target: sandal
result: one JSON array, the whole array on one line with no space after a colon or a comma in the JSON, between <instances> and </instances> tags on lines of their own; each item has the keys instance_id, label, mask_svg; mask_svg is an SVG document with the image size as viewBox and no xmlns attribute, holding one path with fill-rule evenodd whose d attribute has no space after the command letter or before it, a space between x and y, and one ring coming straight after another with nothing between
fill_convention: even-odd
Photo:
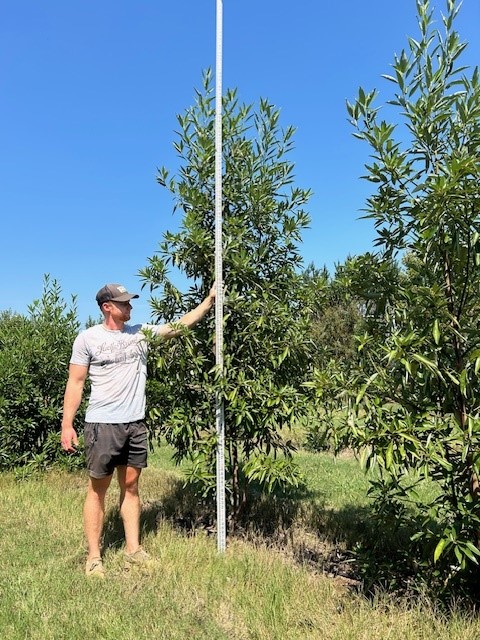
<instances>
[{"instance_id":1,"label":"sandal","mask_svg":"<svg viewBox=\"0 0 480 640\"><path fill-rule=\"evenodd\" d=\"M125 553L125 561L130 564L145 564L151 560L151 556L140 546L135 552L129 554Z\"/></svg>"},{"instance_id":2,"label":"sandal","mask_svg":"<svg viewBox=\"0 0 480 640\"><path fill-rule=\"evenodd\" d=\"M102 559L99 557L95 557L91 559L87 559L86 563L85 572L86 576L91 577L89 576L94 576L104 578L105 574Z\"/></svg>"}]
</instances>

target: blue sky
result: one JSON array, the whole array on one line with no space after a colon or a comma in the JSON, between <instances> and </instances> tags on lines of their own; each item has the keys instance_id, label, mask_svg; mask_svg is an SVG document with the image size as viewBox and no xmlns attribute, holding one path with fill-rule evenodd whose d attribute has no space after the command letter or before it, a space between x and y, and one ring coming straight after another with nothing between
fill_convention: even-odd
<instances>
[{"instance_id":1,"label":"blue sky","mask_svg":"<svg viewBox=\"0 0 480 640\"><path fill-rule=\"evenodd\" d=\"M75 293L80 319L98 315L93 296L105 282L121 282L134 291L141 291L137 272L155 252L165 230L176 230L179 220L169 194L156 183L156 168L163 165L173 169L178 165L172 145L177 115L191 105L204 69L215 66L215 0L1 0L0 5L0 211L2 226L0 261L0 308L26 313L28 304L41 295L44 273L59 281L66 300ZM380 91L378 105L388 99L392 85L380 77L389 72L394 53L407 46L407 36L417 37L415 0L340 0L336 2L269 0L224 0L224 88L237 86L242 102L256 102L263 96L281 109L281 124L296 126L295 149L290 158L296 165L296 183L315 192L308 208L313 221L301 247L306 266L310 262L333 269L334 264L372 248L373 231L370 223L359 219L369 185L360 179L369 148L353 138L345 108L345 99L353 99L359 86ZM479 37L480 1L465 0L456 26L463 40L470 42L463 62L472 65L480 63ZM136 302L132 320L143 321L150 317L147 292ZM432 0L432 6L444 10L445 0Z\"/></svg>"}]
</instances>

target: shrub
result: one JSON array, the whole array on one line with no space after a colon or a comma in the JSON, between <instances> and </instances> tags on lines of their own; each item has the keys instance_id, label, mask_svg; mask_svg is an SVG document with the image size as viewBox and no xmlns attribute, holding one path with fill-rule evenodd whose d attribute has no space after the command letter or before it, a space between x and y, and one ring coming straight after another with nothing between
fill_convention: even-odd
<instances>
[{"instance_id":1,"label":"shrub","mask_svg":"<svg viewBox=\"0 0 480 640\"><path fill-rule=\"evenodd\" d=\"M0 380L0 468L9 468L30 463L42 455L51 435L58 433L71 346L79 329L74 298L69 308L62 299L60 285L45 275L42 298L32 303L26 316L8 311L0 312L0 369L2 373ZM41 459L52 461L51 454ZM81 410L77 419L82 419Z\"/></svg>"}]
</instances>

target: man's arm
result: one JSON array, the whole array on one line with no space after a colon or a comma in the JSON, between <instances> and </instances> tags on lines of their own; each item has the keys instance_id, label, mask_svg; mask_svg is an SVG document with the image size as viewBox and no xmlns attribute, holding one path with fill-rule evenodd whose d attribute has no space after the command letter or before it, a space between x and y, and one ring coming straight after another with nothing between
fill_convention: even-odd
<instances>
[{"instance_id":1,"label":"man's arm","mask_svg":"<svg viewBox=\"0 0 480 640\"><path fill-rule=\"evenodd\" d=\"M64 450L69 452L73 452L78 444L78 438L75 430L73 426L73 421L82 399L83 390L88 371L88 366L71 364L69 368L69 377L66 386L64 398L61 439L61 443Z\"/></svg>"},{"instance_id":2,"label":"man's arm","mask_svg":"<svg viewBox=\"0 0 480 640\"><path fill-rule=\"evenodd\" d=\"M213 306L215 302L216 292L215 284L214 283L206 299L192 310L180 318L177 322L187 327L191 328L204 318L204 317ZM157 333L165 338L172 338L178 336L182 331L169 324L159 326Z\"/></svg>"}]
</instances>

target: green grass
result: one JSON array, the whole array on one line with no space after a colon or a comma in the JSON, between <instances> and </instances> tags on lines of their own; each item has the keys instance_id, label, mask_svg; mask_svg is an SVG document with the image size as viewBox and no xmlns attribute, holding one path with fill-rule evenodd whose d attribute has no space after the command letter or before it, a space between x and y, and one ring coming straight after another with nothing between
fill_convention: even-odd
<instances>
[{"instance_id":1,"label":"green grass","mask_svg":"<svg viewBox=\"0 0 480 640\"><path fill-rule=\"evenodd\" d=\"M241 538L230 540L225 555L217 554L215 536L201 531L186 535L165 517L166 507L178 494L181 478L171 463L168 449L162 448L151 457L151 464L142 477L142 522L144 547L155 557L151 566L125 572L122 557L122 540L116 505L118 495L113 485L109 494L105 536L106 580L87 580L83 574L85 555L81 517L86 481L84 473L52 472L19 481L11 474L0 474L0 636L2 640L39 639L94 640L160 638L164 640L260 640L295 639L344 640L353 639L410 640L477 639L480 635L480 622L454 611L445 617L426 601L403 605L384 595L370 601L348 590L341 581L299 564L292 548L319 533L310 525L321 520L327 530L326 514L337 515L338 534L347 522L347 515L368 507L365 480L353 457L334 459L326 454L299 453L298 460L308 480L309 493L301 498L302 506L291 521L284 548L261 537L253 543Z\"/></svg>"},{"instance_id":2,"label":"green grass","mask_svg":"<svg viewBox=\"0 0 480 640\"><path fill-rule=\"evenodd\" d=\"M300 451L296 456L296 460L306 478L308 488L314 497L324 500L326 506L337 509L341 509L354 504L360 506L368 504L366 496L368 485L366 477L360 470L355 458L348 453L335 457L329 454L316 454Z\"/></svg>"}]
</instances>

